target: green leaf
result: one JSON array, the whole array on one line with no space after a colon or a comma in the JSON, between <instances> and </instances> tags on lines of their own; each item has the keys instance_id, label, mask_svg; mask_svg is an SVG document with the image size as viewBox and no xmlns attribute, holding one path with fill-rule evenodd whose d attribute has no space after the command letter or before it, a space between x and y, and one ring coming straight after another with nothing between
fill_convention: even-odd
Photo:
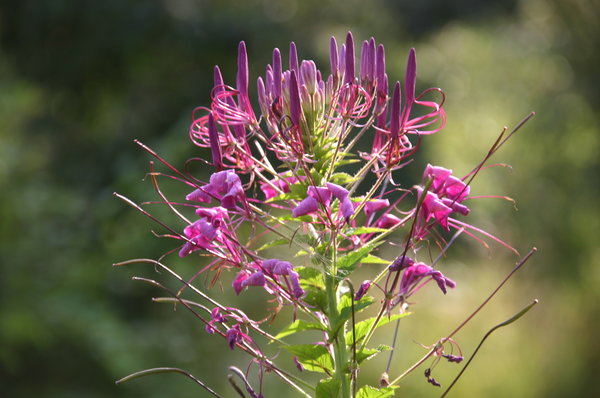
<instances>
[{"instance_id":1,"label":"green leaf","mask_svg":"<svg viewBox=\"0 0 600 398\"><path fill-rule=\"evenodd\" d=\"M344 294L340 299L338 306L339 317L342 318L350 319L352 312L352 307L353 297L350 296L350 294ZM354 308L356 314L373 303L374 299L370 296L364 296L358 301L354 301Z\"/></svg>"},{"instance_id":2,"label":"green leaf","mask_svg":"<svg viewBox=\"0 0 600 398\"><path fill-rule=\"evenodd\" d=\"M320 288L318 287L312 286L308 288L303 288L305 291L305 295L302 300L310 306L315 307L323 313L327 314L327 295L325 289Z\"/></svg>"},{"instance_id":3,"label":"green leaf","mask_svg":"<svg viewBox=\"0 0 600 398\"><path fill-rule=\"evenodd\" d=\"M359 159L346 159L336 162L336 165L337 167L350 164L352 164L362 161Z\"/></svg>"},{"instance_id":4,"label":"green leaf","mask_svg":"<svg viewBox=\"0 0 600 398\"><path fill-rule=\"evenodd\" d=\"M306 370L325 373L326 371L333 372L333 360L327 348L320 345L307 344L305 345L294 345L284 346L283 348L298 358L299 362L303 365Z\"/></svg>"},{"instance_id":5,"label":"green leaf","mask_svg":"<svg viewBox=\"0 0 600 398\"><path fill-rule=\"evenodd\" d=\"M339 173L334 173L331 177L331 182L338 185L342 185L342 186L353 182L357 179L351 175L347 173L341 172L337 172Z\"/></svg>"},{"instance_id":6,"label":"green leaf","mask_svg":"<svg viewBox=\"0 0 600 398\"><path fill-rule=\"evenodd\" d=\"M304 301L311 306L316 307L326 314L327 302L327 298L322 273L318 270L314 268L304 267L296 267L295 270L299 273L301 286L305 291Z\"/></svg>"},{"instance_id":7,"label":"green leaf","mask_svg":"<svg viewBox=\"0 0 600 398\"><path fill-rule=\"evenodd\" d=\"M379 389L371 386L365 385L357 393L356 398L386 398L394 396L394 390L399 387L396 386L392 387L387 387Z\"/></svg>"},{"instance_id":8,"label":"green leaf","mask_svg":"<svg viewBox=\"0 0 600 398\"><path fill-rule=\"evenodd\" d=\"M387 229L380 228L374 227L359 227L355 228L350 228L345 231L345 235L351 236L356 235L366 234L379 233L387 231Z\"/></svg>"},{"instance_id":9,"label":"green leaf","mask_svg":"<svg viewBox=\"0 0 600 398\"><path fill-rule=\"evenodd\" d=\"M284 245L289 243L289 240L286 238L279 238L266 243L256 250L258 252L277 246Z\"/></svg>"},{"instance_id":10,"label":"green leaf","mask_svg":"<svg viewBox=\"0 0 600 398\"><path fill-rule=\"evenodd\" d=\"M288 326L278 334L274 337L277 339L280 339L284 337L301 331L308 330L327 330L324 326L318 323L314 322L309 322L299 319L298 319Z\"/></svg>"},{"instance_id":11,"label":"green leaf","mask_svg":"<svg viewBox=\"0 0 600 398\"><path fill-rule=\"evenodd\" d=\"M368 255L373 250L383 242L377 242L375 243L370 243L362 247L343 256L338 259L337 264L338 269L347 272L351 272L360 261Z\"/></svg>"},{"instance_id":12,"label":"green leaf","mask_svg":"<svg viewBox=\"0 0 600 398\"><path fill-rule=\"evenodd\" d=\"M383 259L377 256L370 254L369 254L361 260L361 263L366 264L384 264L386 265L391 264L391 261Z\"/></svg>"},{"instance_id":13,"label":"green leaf","mask_svg":"<svg viewBox=\"0 0 600 398\"><path fill-rule=\"evenodd\" d=\"M356 344L359 344L373 325L375 323L376 317L372 317L367 319L360 322L356 323L355 328ZM402 318L410 314L409 312L401 314L395 314L389 317L382 317L377 324L377 328L385 325L392 321ZM351 329L350 331L346 333L345 340L347 345L352 345L353 337Z\"/></svg>"},{"instance_id":14,"label":"green leaf","mask_svg":"<svg viewBox=\"0 0 600 398\"><path fill-rule=\"evenodd\" d=\"M359 364L366 360L368 360L372 358L378 354L382 352L391 350L392 348L390 346L384 345L379 345L378 347L374 348L367 348L357 351L356 356L357 363Z\"/></svg>"},{"instance_id":15,"label":"green leaf","mask_svg":"<svg viewBox=\"0 0 600 398\"><path fill-rule=\"evenodd\" d=\"M286 193L284 193L266 200L265 199L265 203L270 203L278 201L293 200L299 200L303 199L306 195L306 193L302 194L298 194L290 192Z\"/></svg>"},{"instance_id":16,"label":"green leaf","mask_svg":"<svg viewBox=\"0 0 600 398\"><path fill-rule=\"evenodd\" d=\"M308 215L305 215L297 217L293 217L292 213L287 215L277 216L277 219L284 221L294 221L307 222L311 222L313 221L312 216Z\"/></svg>"},{"instance_id":17,"label":"green leaf","mask_svg":"<svg viewBox=\"0 0 600 398\"><path fill-rule=\"evenodd\" d=\"M338 397L339 392L340 390L341 384L340 380L330 378L328 379L324 379L320 380L316 388L316 398L327 398Z\"/></svg>"},{"instance_id":18,"label":"green leaf","mask_svg":"<svg viewBox=\"0 0 600 398\"><path fill-rule=\"evenodd\" d=\"M309 267L298 266L293 269L299 274L302 287L314 286L325 287L321 270Z\"/></svg>"},{"instance_id":19,"label":"green leaf","mask_svg":"<svg viewBox=\"0 0 600 398\"><path fill-rule=\"evenodd\" d=\"M344 323L352 317L352 303L353 299L348 293L340 298L340 301L338 305L338 313L339 313L336 324L335 324L331 334L332 338L336 335L338 330L342 327ZM369 296L365 296L355 303L354 301L354 310L356 314L373 303L374 299Z\"/></svg>"}]
</instances>

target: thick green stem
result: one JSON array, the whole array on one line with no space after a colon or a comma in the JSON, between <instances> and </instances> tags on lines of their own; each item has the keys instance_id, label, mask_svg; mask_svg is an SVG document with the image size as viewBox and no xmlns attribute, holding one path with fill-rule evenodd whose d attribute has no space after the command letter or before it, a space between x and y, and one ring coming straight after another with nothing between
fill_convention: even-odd
<instances>
[{"instance_id":1,"label":"thick green stem","mask_svg":"<svg viewBox=\"0 0 600 398\"><path fill-rule=\"evenodd\" d=\"M326 287L328 298L328 304L330 327L335 334L330 336L331 342L333 347L335 372L333 377L340 382L341 398L350 398L351 394L350 385L348 381L346 370L348 366L348 356L344 336L344 327L336 328L339 319L337 289L337 284L333 275L327 275L326 280Z\"/></svg>"}]
</instances>

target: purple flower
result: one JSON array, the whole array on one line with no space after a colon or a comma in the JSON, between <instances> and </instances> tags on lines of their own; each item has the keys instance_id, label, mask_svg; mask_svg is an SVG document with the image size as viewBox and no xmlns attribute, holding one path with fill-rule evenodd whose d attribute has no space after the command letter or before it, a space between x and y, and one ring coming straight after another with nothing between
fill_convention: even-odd
<instances>
[{"instance_id":1,"label":"purple flower","mask_svg":"<svg viewBox=\"0 0 600 398\"><path fill-rule=\"evenodd\" d=\"M289 277L292 289L292 295L295 299L299 299L303 296L305 292L302 288L300 284L299 274L295 271L293 270L289 270L288 273L288 277Z\"/></svg>"},{"instance_id":2,"label":"purple flower","mask_svg":"<svg viewBox=\"0 0 600 398\"><path fill-rule=\"evenodd\" d=\"M447 291L446 287L454 288L457 284L450 279L445 277L442 273L423 263L416 263L405 269L400 286L400 294L407 296L417 291L420 287L419 285L425 278L430 277L434 280L445 295Z\"/></svg>"},{"instance_id":3,"label":"purple flower","mask_svg":"<svg viewBox=\"0 0 600 398\"><path fill-rule=\"evenodd\" d=\"M451 213L456 212L466 216L469 212L469 208L461 203L468 195L470 191L469 187L461 180L452 175L452 170L441 167L428 164L423 175L423 186L431 179L430 189L426 192L423 201L421 212L421 218L423 221L417 230L417 236L423 236L426 232L424 224L434 218L444 229L449 230L449 217ZM417 186L419 196L423 195L424 188Z\"/></svg>"},{"instance_id":4,"label":"purple flower","mask_svg":"<svg viewBox=\"0 0 600 398\"><path fill-rule=\"evenodd\" d=\"M396 258L388 268L391 271L398 271L412 266L416 263L413 259L408 256L402 255L401 255Z\"/></svg>"},{"instance_id":5,"label":"purple flower","mask_svg":"<svg viewBox=\"0 0 600 398\"><path fill-rule=\"evenodd\" d=\"M220 323L220 324L226 321L226 319L220 312L220 308L216 307L211 312L211 316L212 318L206 326L205 329L207 333L212 334L216 331L215 330L214 324L216 323Z\"/></svg>"},{"instance_id":6,"label":"purple flower","mask_svg":"<svg viewBox=\"0 0 600 398\"><path fill-rule=\"evenodd\" d=\"M304 291L300 285L299 274L293 270L293 265L286 261L275 259L267 259L262 262L261 267L265 273L273 275L273 277L281 276L285 278L289 283L288 287L290 291L291 296L297 299L304 295Z\"/></svg>"},{"instance_id":7,"label":"purple flower","mask_svg":"<svg viewBox=\"0 0 600 398\"><path fill-rule=\"evenodd\" d=\"M457 356L449 354L443 354L442 357L446 358L449 362L458 363L462 362L464 359L464 357L462 356Z\"/></svg>"},{"instance_id":8,"label":"purple flower","mask_svg":"<svg viewBox=\"0 0 600 398\"><path fill-rule=\"evenodd\" d=\"M276 275L287 275L289 271L293 268L293 265L289 262L276 259L267 259L262 262L261 266L264 271Z\"/></svg>"},{"instance_id":9,"label":"purple flower","mask_svg":"<svg viewBox=\"0 0 600 398\"><path fill-rule=\"evenodd\" d=\"M428 368L424 371L424 374L427 379L428 383L432 384L434 386L439 387L442 385L436 381L431 375L431 370L432 369Z\"/></svg>"},{"instance_id":10,"label":"purple flower","mask_svg":"<svg viewBox=\"0 0 600 398\"><path fill-rule=\"evenodd\" d=\"M371 199L365 203L364 208L365 215L368 217L372 214L380 210L388 208L390 204L388 199Z\"/></svg>"},{"instance_id":11,"label":"purple flower","mask_svg":"<svg viewBox=\"0 0 600 398\"><path fill-rule=\"evenodd\" d=\"M297 369L301 372L304 371L304 367L300 362L298 358L295 355L293 359Z\"/></svg>"},{"instance_id":12,"label":"purple flower","mask_svg":"<svg viewBox=\"0 0 600 398\"><path fill-rule=\"evenodd\" d=\"M349 31L346 37L345 56L345 63L344 84L353 84L355 77L355 69L354 46L353 35Z\"/></svg>"},{"instance_id":13,"label":"purple flower","mask_svg":"<svg viewBox=\"0 0 600 398\"><path fill-rule=\"evenodd\" d=\"M279 189L281 192L286 193L290 192L290 186L298 182L300 180L294 176L279 176L281 177L276 177L270 181L270 184L265 182L260 182L260 188L265 195L266 199L270 199L279 195L281 193L272 187L274 186Z\"/></svg>"},{"instance_id":14,"label":"purple flower","mask_svg":"<svg viewBox=\"0 0 600 398\"><path fill-rule=\"evenodd\" d=\"M389 214L385 214L377 221L376 226L379 228L391 228L400 223L401 219L394 215L387 213Z\"/></svg>"},{"instance_id":15,"label":"purple flower","mask_svg":"<svg viewBox=\"0 0 600 398\"><path fill-rule=\"evenodd\" d=\"M212 222L206 218L201 218L184 229L184 234L188 240L182 247L179 252L179 257L184 257L195 251L202 249L209 249L214 246L212 242L216 239L219 234L218 227L215 227Z\"/></svg>"},{"instance_id":16,"label":"purple flower","mask_svg":"<svg viewBox=\"0 0 600 398\"><path fill-rule=\"evenodd\" d=\"M422 204L422 211L426 221L428 221L433 217L441 226L447 230L449 230L448 223L448 217L453 211L453 209L449 207L434 193L428 190Z\"/></svg>"},{"instance_id":17,"label":"purple flower","mask_svg":"<svg viewBox=\"0 0 600 398\"><path fill-rule=\"evenodd\" d=\"M371 286L372 282L370 280L366 280L361 283L361 284L359 288L356 292L354 298L355 301L359 301L367 292Z\"/></svg>"},{"instance_id":18,"label":"purple flower","mask_svg":"<svg viewBox=\"0 0 600 398\"><path fill-rule=\"evenodd\" d=\"M297 207L292 210L293 217L298 217L315 212L319 209L319 204L316 199L311 196L308 196L297 205Z\"/></svg>"},{"instance_id":19,"label":"purple flower","mask_svg":"<svg viewBox=\"0 0 600 398\"><path fill-rule=\"evenodd\" d=\"M470 189L464 182L456 177L452 176L452 170L441 167L428 164L425 169L423 176L423 181L426 181L432 178L431 191L437 194L441 197L445 197L454 201L460 202L468 196Z\"/></svg>"},{"instance_id":20,"label":"purple flower","mask_svg":"<svg viewBox=\"0 0 600 398\"><path fill-rule=\"evenodd\" d=\"M349 191L342 187L338 185L331 183L327 183L326 186L333 196L337 198L340 202L340 210L343 216L347 221L354 213L354 208L352 202L349 197Z\"/></svg>"},{"instance_id":21,"label":"purple flower","mask_svg":"<svg viewBox=\"0 0 600 398\"><path fill-rule=\"evenodd\" d=\"M299 203L292 213L294 217L298 217L304 215L316 212L319 208L319 203L326 207L330 204L332 196L339 200L340 204L340 211L346 222L354 213L354 206L349 196L348 190L338 185L331 183L326 183L326 187L321 187L309 186L307 192L307 197Z\"/></svg>"},{"instance_id":22,"label":"purple flower","mask_svg":"<svg viewBox=\"0 0 600 398\"><path fill-rule=\"evenodd\" d=\"M242 342L244 338L244 334L241 330L239 324L237 324L228 329L226 333L226 338L228 342L228 344L231 350L233 350L234 349L236 344Z\"/></svg>"},{"instance_id":23,"label":"purple flower","mask_svg":"<svg viewBox=\"0 0 600 398\"><path fill-rule=\"evenodd\" d=\"M211 152L213 161L213 165L217 171L221 171L223 168L222 157L219 138L215 122L212 113L209 113L208 120L208 133L210 141Z\"/></svg>"},{"instance_id":24,"label":"purple flower","mask_svg":"<svg viewBox=\"0 0 600 398\"><path fill-rule=\"evenodd\" d=\"M331 199L332 194L330 190L323 187L319 187L309 186L307 192L308 196L298 204L298 205L292 212L293 216L297 217L315 212L319 209L319 203L325 206L329 206Z\"/></svg>"},{"instance_id":25,"label":"purple flower","mask_svg":"<svg viewBox=\"0 0 600 398\"><path fill-rule=\"evenodd\" d=\"M221 201L222 207L229 209L234 209L236 201L242 201L245 197L244 191L242 186L241 181L234 171L230 170L226 170L214 173L210 176L210 183L194 191L185 197L188 200L209 203L213 197Z\"/></svg>"},{"instance_id":26,"label":"purple flower","mask_svg":"<svg viewBox=\"0 0 600 398\"><path fill-rule=\"evenodd\" d=\"M215 226L215 222L218 221L220 222L224 220L228 217L228 211L224 208L219 206L219 207L210 208L198 207L196 210L196 214L201 217L208 218Z\"/></svg>"},{"instance_id":27,"label":"purple flower","mask_svg":"<svg viewBox=\"0 0 600 398\"><path fill-rule=\"evenodd\" d=\"M264 275L261 271L258 271L250 275L241 283L241 287L243 288L249 286L264 286L266 282Z\"/></svg>"},{"instance_id":28,"label":"purple flower","mask_svg":"<svg viewBox=\"0 0 600 398\"><path fill-rule=\"evenodd\" d=\"M300 128L301 118L302 113L300 96L298 83L297 80L296 73L293 69L290 73L289 85L290 107L290 118L294 127L298 130Z\"/></svg>"},{"instance_id":29,"label":"purple flower","mask_svg":"<svg viewBox=\"0 0 600 398\"><path fill-rule=\"evenodd\" d=\"M237 296L238 295L239 295L243 289L244 289L245 285L243 285L244 281L249 278L250 274L250 272L249 271L244 269L239 272L238 273L234 279L232 283L232 286Z\"/></svg>"}]
</instances>

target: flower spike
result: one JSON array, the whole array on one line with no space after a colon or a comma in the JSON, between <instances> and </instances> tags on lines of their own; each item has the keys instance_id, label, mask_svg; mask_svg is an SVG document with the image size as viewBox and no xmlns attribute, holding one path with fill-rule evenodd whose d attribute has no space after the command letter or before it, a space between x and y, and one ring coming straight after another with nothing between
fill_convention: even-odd
<instances>
[{"instance_id":1,"label":"flower spike","mask_svg":"<svg viewBox=\"0 0 600 398\"><path fill-rule=\"evenodd\" d=\"M344 84L353 84L355 77L355 68L354 47L354 43L352 33L349 31L346 37L345 58L345 65Z\"/></svg>"}]
</instances>

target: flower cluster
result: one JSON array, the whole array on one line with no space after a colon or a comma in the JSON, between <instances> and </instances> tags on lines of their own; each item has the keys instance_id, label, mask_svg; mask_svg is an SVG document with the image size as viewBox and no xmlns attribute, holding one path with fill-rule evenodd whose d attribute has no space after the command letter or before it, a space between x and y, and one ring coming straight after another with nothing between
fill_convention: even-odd
<instances>
[{"instance_id":1,"label":"flower cluster","mask_svg":"<svg viewBox=\"0 0 600 398\"><path fill-rule=\"evenodd\" d=\"M385 323L381 320L407 316L408 299L433 280L444 294L457 284L435 267L437 260L432 260L431 247L447 245L445 234L453 228L474 237L498 239L458 219L471 211L464 203L471 193L466 177L459 178L448 168L426 165L420 185L402 188L392 177L411 162L424 136L438 132L445 126L444 93L434 87L416 94L417 63L415 49L409 51L404 88L396 81L389 96L384 47L372 38L362 43L357 72L354 39L350 32L340 47L334 37L330 42L330 71L322 72L312 60L299 60L295 43L290 44L287 70L283 65L281 51L276 49L263 77L257 79L259 113L255 113L249 94L249 72L246 46L242 41L238 49L238 69L234 85L226 84L219 68L215 67L210 106L195 109L189 133L194 145L211 149L211 165L214 169L207 183L180 172L177 177L192 187L185 206L195 208L195 220L191 221L175 210L187 224L177 236L181 243L178 254L183 258L199 252L213 260L199 272L216 271L215 280L227 269L234 270L232 289L237 296L258 287L267 292L276 304L273 317L284 304L293 307L294 322L274 337L262 329L261 322L251 321L241 310L220 304L203 295L214 307L204 319L207 333L223 335L231 349L238 347L251 355L262 373L271 370L306 395L301 385L260 349L256 335L275 340L309 329L323 331L323 338L308 345L282 345L292 356L297 369L325 373L322 383L347 398L356 384L357 369L365 359L382 351L366 347L374 331ZM361 266L368 266L373 276L354 290L351 274ZM381 303L378 315L355 324L355 314L377 302ZM443 344L432 353L456 363L463 357L443 352ZM381 257L385 242L388 249L395 250L395 260L387 261ZM375 285L382 294L379 302L369 295ZM426 375L429 382L437 386L428 369ZM288 250L271 253L286 244ZM370 148L369 152L357 151L357 147ZM395 237L401 231L405 237L399 241ZM181 203L168 202L172 208ZM386 386L392 392L396 385Z\"/></svg>"}]
</instances>

